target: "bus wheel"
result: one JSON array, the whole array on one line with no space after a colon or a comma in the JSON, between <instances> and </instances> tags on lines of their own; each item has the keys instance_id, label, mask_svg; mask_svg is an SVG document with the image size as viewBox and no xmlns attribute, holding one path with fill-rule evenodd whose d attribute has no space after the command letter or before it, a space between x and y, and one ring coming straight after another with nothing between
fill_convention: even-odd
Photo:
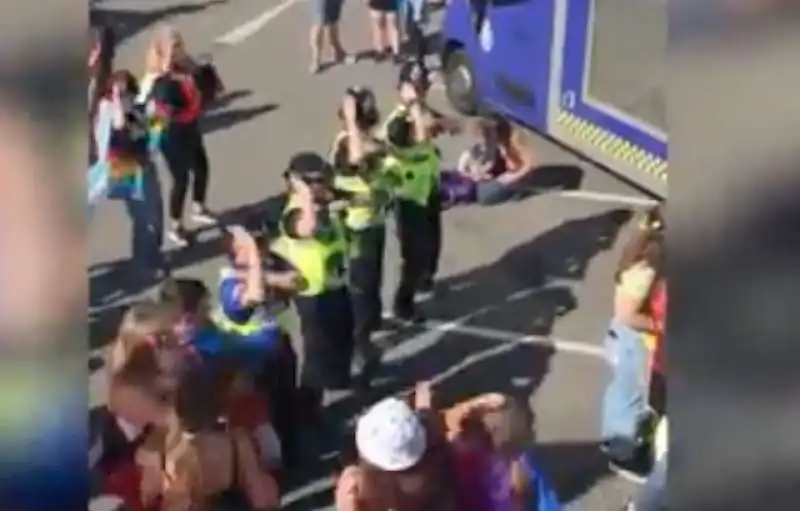
<instances>
[{"instance_id":1,"label":"bus wheel","mask_svg":"<svg viewBox=\"0 0 800 511\"><path fill-rule=\"evenodd\" d=\"M479 105L472 64L466 54L460 50L455 50L447 57L444 67L444 74L443 78L447 100L456 111L462 114L471 116L477 113Z\"/></svg>"}]
</instances>

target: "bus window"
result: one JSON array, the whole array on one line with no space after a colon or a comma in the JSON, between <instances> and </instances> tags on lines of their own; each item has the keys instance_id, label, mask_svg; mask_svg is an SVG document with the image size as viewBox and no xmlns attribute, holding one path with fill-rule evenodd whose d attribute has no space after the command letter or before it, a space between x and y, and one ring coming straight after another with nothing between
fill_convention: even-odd
<instances>
[{"instance_id":1,"label":"bus window","mask_svg":"<svg viewBox=\"0 0 800 511\"><path fill-rule=\"evenodd\" d=\"M590 54L587 92L590 99L645 123L662 133L666 132L666 110L664 84L666 80L667 21L666 2L642 0L596 0L591 3L595 14L590 34Z\"/></svg>"}]
</instances>

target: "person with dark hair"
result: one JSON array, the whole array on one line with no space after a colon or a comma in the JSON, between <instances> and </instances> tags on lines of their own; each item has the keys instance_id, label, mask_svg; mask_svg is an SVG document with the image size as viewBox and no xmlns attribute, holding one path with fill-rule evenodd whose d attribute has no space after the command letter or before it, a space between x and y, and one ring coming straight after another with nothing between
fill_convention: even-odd
<instances>
[{"instance_id":1,"label":"person with dark hair","mask_svg":"<svg viewBox=\"0 0 800 511\"><path fill-rule=\"evenodd\" d=\"M163 268L164 261L161 251L163 232L163 208L160 182L150 149L149 116L144 105L137 105L134 100L139 90L137 81L128 70L119 70L112 73L101 88L102 95L98 103L94 127L98 161L89 173L95 172L101 166L106 175L107 184L105 194L108 198L124 200L132 225L132 269L143 276L157 275Z\"/></svg>"},{"instance_id":2,"label":"person with dark hair","mask_svg":"<svg viewBox=\"0 0 800 511\"><path fill-rule=\"evenodd\" d=\"M439 192L440 153L433 141L440 124L433 116L425 101L428 85L424 70L411 63L402 66L399 79L400 103L389 116L384 124L385 138L393 156L399 160L393 171L400 183L395 190L395 207L397 230L402 260L400 281L394 297L393 311L395 319L403 323L412 323L422 320L414 306L414 298L417 292L432 291L441 249L441 208Z\"/></svg>"},{"instance_id":3,"label":"person with dark hair","mask_svg":"<svg viewBox=\"0 0 800 511\"><path fill-rule=\"evenodd\" d=\"M307 424L308 430L325 436L328 432L321 421L325 418L321 413L326 391L349 388L351 384L351 366L354 348L352 303L346 280L346 270L349 248L341 214L333 205L333 171L323 157L313 152L299 152L292 157L285 172L288 189L288 197L280 222L280 235L269 243L268 267L272 271L284 274L285 291L290 293L299 321L300 337L294 347L299 359L300 398L303 403L302 408L308 413Z\"/></svg>"},{"instance_id":4,"label":"person with dark hair","mask_svg":"<svg viewBox=\"0 0 800 511\"><path fill-rule=\"evenodd\" d=\"M451 205L476 202L485 205L498 204L512 199L535 169L535 156L530 142L521 129L513 127L509 121L501 118L479 120L473 126L474 144L461 154L456 171L442 171L441 190L443 204Z\"/></svg>"},{"instance_id":5,"label":"person with dark hair","mask_svg":"<svg viewBox=\"0 0 800 511\"><path fill-rule=\"evenodd\" d=\"M396 182L392 173L386 171L387 167L395 164L396 160L387 153L383 144L376 140L371 133L380 120L374 94L371 90L362 88L350 88L346 93L339 113L344 128L338 135L333 145L332 158L336 173L334 180L335 191L345 196L344 221L351 247L348 268L350 294L353 301L354 331L356 346L362 359L363 366L358 383L364 387L369 386L369 380L379 364L380 353L371 339L373 332L381 328L383 307L381 294L383 281L386 229L386 220Z\"/></svg>"},{"instance_id":6,"label":"person with dark hair","mask_svg":"<svg viewBox=\"0 0 800 511\"><path fill-rule=\"evenodd\" d=\"M650 309L650 299L657 283L663 274L663 232L651 229L637 229L632 238L624 248L615 276L614 314L604 342L609 354L611 376L603 396L601 416L601 432L604 452L608 455L612 468L633 478L650 469L650 461L647 455L647 437L651 424L647 403L646 386L650 356L646 343L647 336L656 331L658 327Z\"/></svg>"}]
</instances>

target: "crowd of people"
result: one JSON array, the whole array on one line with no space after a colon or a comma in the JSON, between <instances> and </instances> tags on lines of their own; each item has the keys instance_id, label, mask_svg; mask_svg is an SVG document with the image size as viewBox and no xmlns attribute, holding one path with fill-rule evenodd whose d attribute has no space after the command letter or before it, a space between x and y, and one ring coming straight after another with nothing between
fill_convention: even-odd
<instances>
[{"instance_id":1,"label":"crowd of people","mask_svg":"<svg viewBox=\"0 0 800 511\"><path fill-rule=\"evenodd\" d=\"M90 59L93 136L92 175L105 176L104 196L125 201L132 221L132 269L161 278L158 298L136 301L127 311L106 353L108 398L89 460L99 502L134 510L192 511L213 509L218 499L239 498L254 510L278 510L287 474L314 462L326 447L339 448L342 457L333 496L339 511L560 510L561 502L543 467L528 450L534 429L529 409L508 395L489 393L445 409L437 408L435 394L427 382L409 382L411 397L374 399L371 386L383 358L375 337L383 331L397 331L425 320L415 307L415 296L434 287L442 241L441 210L463 203L504 201L535 168L534 154L522 131L499 118L479 120L471 129L476 137L454 170L443 173L436 137L459 129L458 124L427 105L427 71L413 59L401 65L396 108L383 117L372 90L360 86L347 89L338 110L341 129L327 154L297 152L284 167L285 204L279 218L257 218L242 225L219 225L226 253L217 284L171 276L162 256L163 233L179 248L188 245L183 206L191 187L191 222L202 225L220 224L204 203L210 170L198 120L224 89L213 65L189 58L178 31L167 27L156 34L148 51L145 74L138 81L130 71L113 69L113 52L104 47L113 36L101 35ZM663 217L658 207L647 213L624 251L616 277L614 316L606 338L612 375L602 402L602 449L620 472L650 473L656 418L663 416L663 362L660 357L666 310L666 288L663 278ZM381 297L387 222L393 216L400 248L401 272L388 319L384 317ZM349 389L364 408L350 432L324 412L328 395ZM172 178L165 227L157 167L162 164ZM630 502L631 509L646 511L665 463L660 457L646 496Z\"/></svg>"},{"instance_id":2,"label":"crowd of people","mask_svg":"<svg viewBox=\"0 0 800 511\"><path fill-rule=\"evenodd\" d=\"M408 52L419 64L423 64L428 50L423 28L428 16L428 9L432 2L421 0L369 0L367 3L370 14L370 24L373 48L368 57L375 63L380 63L389 59L398 64L404 60L403 42L408 48ZM310 73L316 74L322 71L323 67L322 53L326 44L333 53L333 63L352 64L356 62L356 54L348 52L342 42L339 27L344 0L314 0L311 4L313 11L313 21L309 35L311 55Z\"/></svg>"}]
</instances>

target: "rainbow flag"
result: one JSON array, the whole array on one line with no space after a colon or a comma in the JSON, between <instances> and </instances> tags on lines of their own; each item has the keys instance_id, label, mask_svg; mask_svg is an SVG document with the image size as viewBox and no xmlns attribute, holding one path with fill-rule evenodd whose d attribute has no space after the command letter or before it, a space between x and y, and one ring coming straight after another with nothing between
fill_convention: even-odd
<instances>
[{"instance_id":1,"label":"rainbow flag","mask_svg":"<svg viewBox=\"0 0 800 511\"><path fill-rule=\"evenodd\" d=\"M148 120L148 135L149 137L148 146L151 151L155 151L158 150L161 138L166 128L169 119L163 115L159 115L154 112L150 112L151 114Z\"/></svg>"},{"instance_id":2,"label":"rainbow flag","mask_svg":"<svg viewBox=\"0 0 800 511\"><path fill-rule=\"evenodd\" d=\"M143 191L143 169L140 163L134 158L124 155L120 155L110 154L107 159L108 179L108 187L106 195L109 199L120 199L141 198Z\"/></svg>"}]
</instances>

